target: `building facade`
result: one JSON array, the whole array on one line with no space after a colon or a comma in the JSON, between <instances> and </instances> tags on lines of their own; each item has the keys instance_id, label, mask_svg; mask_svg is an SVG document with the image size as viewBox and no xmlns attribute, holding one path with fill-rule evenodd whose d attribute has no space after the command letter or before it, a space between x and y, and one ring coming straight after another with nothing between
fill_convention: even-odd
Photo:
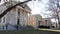
<instances>
[{"instance_id":1,"label":"building facade","mask_svg":"<svg viewBox=\"0 0 60 34\"><path fill-rule=\"evenodd\" d=\"M40 25L42 22L42 16L40 14L37 14L33 15L29 15L28 20L28 25L33 27L37 29Z\"/></svg>"},{"instance_id":2,"label":"building facade","mask_svg":"<svg viewBox=\"0 0 60 34\"><path fill-rule=\"evenodd\" d=\"M27 6L27 4L22 4L21 6L19 5L14 8L10 11L5 16L0 19L0 27L1 27L1 29L5 29L6 30L6 27L8 27L8 29L15 29L13 28L13 25L16 25L18 24L20 25L23 26L23 27L26 26L28 22L28 13L30 13L31 9ZM4 9L4 10L0 10L1 13L0 13L1 14L3 11L7 9L4 9L4 6L5 6L5 8L7 8L7 6L8 4L5 5L5 4L0 5L1 8ZM7 24L8 26L6 26ZM2 6L2 7L1 6ZM11 25L11 26L10 26Z\"/></svg>"},{"instance_id":3,"label":"building facade","mask_svg":"<svg viewBox=\"0 0 60 34\"><path fill-rule=\"evenodd\" d=\"M51 26L52 22L51 23L51 18L43 18L42 23L43 21L42 25L45 26Z\"/></svg>"}]
</instances>

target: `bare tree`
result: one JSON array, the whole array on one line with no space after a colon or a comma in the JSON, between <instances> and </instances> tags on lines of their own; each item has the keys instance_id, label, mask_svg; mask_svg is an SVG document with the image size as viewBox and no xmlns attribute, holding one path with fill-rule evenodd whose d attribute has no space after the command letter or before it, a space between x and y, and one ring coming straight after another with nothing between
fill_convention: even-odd
<instances>
[{"instance_id":1,"label":"bare tree","mask_svg":"<svg viewBox=\"0 0 60 34\"><path fill-rule=\"evenodd\" d=\"M51 11L53 14L52 15L52 17L58 19L59 26L60 26L60 21L59 21L59 12L60 12L60 6L59 6L59 2L60 0L49 0L49 3L48 4L49 7L48 7L48 11ZM60 27L59 28L60 28Z\"/></svg>"},{"instance_id":2,"label":"bare tree","mask_svg":"<svg viewBox=\"0 0 60 34\"><path fill-rule=\"evenodd\" d=\"M0 19L9 12L10 12L10 10L21 4L27 3L28 2L32 0L28 0L23 2L18 3L15 5L8 8L1 14L0 15Z\"/></svg>"}]
</instances>

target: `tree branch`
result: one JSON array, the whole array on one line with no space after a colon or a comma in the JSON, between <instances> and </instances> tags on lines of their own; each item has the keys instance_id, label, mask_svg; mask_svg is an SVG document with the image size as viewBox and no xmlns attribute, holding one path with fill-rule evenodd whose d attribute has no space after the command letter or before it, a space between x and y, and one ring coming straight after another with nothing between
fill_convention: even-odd
<instances>
[{"instance_id":1,"label":"tree branch","mask_svg":"<svg viewBox=\"0 0 60 34\"><path fill-rule=\"evenodd\" d=\"M29 1L23 1L25 2L18 3L15 5L6 9L1 15L0 13L0 19L9 12L10 12L10 10L21 4L27 3L28 2L32 0L27 0Z\"/></svg>"}]
</instances>

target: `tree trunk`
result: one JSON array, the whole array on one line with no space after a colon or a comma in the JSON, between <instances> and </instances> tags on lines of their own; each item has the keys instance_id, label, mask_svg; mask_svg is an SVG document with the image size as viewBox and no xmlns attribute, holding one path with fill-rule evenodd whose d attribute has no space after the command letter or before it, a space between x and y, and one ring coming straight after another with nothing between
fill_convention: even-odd
<instances>
[{"instance_id":1,"label":"tree trunk","mask_svg":"<svg viewBox=\"0 0 60 34\"><path fill-rule=\"evenodd\" d=\"M59 27L58 25L58 29L60 29L60 23L59 16L59 12L57 12L57 16Z\"/></svg>"}]
</instances>

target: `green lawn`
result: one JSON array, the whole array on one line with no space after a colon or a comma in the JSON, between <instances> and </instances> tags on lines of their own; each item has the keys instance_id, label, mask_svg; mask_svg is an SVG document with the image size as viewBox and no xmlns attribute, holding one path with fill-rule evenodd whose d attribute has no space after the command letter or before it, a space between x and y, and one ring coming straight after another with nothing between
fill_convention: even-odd
<instances>
[{"instance_id":1,"label":"green lawn","mask_svg":"<svg viewBox=\"0 0 60 34\"><path fill-rule=\"evenodd\" d=\"M12 30L14 31L10 30L0 31L0 34L56 34L56 33L60 34L60 30L56 30L46 29L40 28L37 30Z\"/></svg>"},{"instance_id":2,"label":"green lawn","mask_svg":"<svg viewBox=\"0 0 60 34\"><path fill-rule=\"evenodd\" d=\"M35 30L15 30L13 31L0 31L0 33L5 34L37 34L39 32Z\"/></svg>"}]
</instances>

